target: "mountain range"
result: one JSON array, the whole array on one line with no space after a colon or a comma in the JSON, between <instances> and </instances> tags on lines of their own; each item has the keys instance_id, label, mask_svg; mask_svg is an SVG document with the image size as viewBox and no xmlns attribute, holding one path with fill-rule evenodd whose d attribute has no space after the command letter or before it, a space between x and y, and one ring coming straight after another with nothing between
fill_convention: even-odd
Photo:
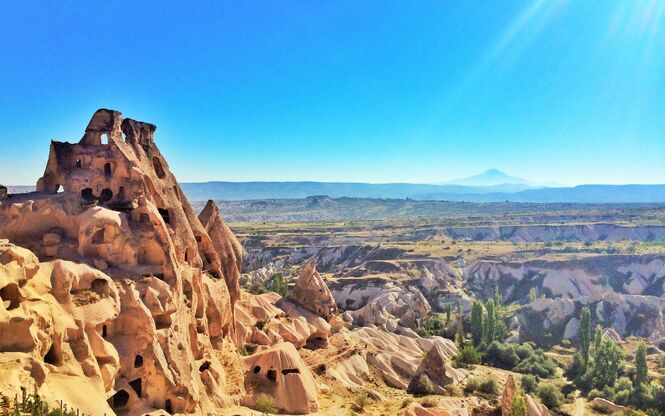
<instances>
[{"instance_id":1,"label":"mountain range","mask_svg":"<svg viewBox=\"0 0 665 416\"><path fill-rule=\"evenodd\" d=\"M404 199L444 201L491 202L556 203L665 203L665 185L641 185L637 184L617 185L581 185L573 187L549 186L509 175L496 169L490 169L481 174L437 184L388 183L378 184L347 182L320 182L308 181L286 182L226 182L222 181L181 183L181 187L189 199L195 201L217 200L228 201L274 199L297 199L320 195L332 197ZM34 191L34 186L8 186L9 193L21 193Z\"/></svg>"}]
</instances>

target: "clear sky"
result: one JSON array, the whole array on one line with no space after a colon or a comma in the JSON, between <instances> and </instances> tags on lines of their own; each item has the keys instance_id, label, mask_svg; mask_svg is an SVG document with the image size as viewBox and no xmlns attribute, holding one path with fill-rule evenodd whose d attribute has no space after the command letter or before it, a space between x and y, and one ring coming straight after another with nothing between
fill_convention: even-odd
<instances>
[{"instance_id":1,"label":"clear sky","mask_svg":"<svg viewBox=\"0 0 665 416\"><path fill-rule=\"evenodd\" d=\"M157 124L156 141L180 181L308 180L378 182L440 182L494 168L535 181L564 183L665 183L665 0L405 1L213 1L207 2L101 1L94 5L81 1L36 2L24 0L2 3L0 14L0 184L34 184L45 168L50 139L78 141L92 113L101 107L117 109L128 117Z\"/></svg>"}]
</instances>

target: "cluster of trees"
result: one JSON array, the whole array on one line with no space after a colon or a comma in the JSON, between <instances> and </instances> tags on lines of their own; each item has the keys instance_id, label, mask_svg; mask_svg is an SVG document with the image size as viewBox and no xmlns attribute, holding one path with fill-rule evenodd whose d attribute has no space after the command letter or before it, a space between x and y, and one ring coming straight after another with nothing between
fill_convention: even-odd
<instances>
[{"instance_id":1,"label":"cluster of trees","mask_svg":"<svg viewBox=\"0 0 665 416\"><path fill-rule=\"evenodd\" d=\"M460 342L460 351L454 362L459 366L466 366L480 363L526 374L533 374L539 377L546 378L554 377L557 367L553 361L547 358L542 350L533 348L530 344L514 344L501 342L507 332L507 327L499 315L501 297L497 290L494 297L490 299L484 304L478 301L472 305L471 316L471 343Z\"/></svg>"},{"instance_id":2,"label":"cluster of trees","mask_svg":"<svg viewBox=\"0 0 665 416\"><path fill-rule=\"evenodd\" d=\"M602 332L599 326L593 332L590 309L586 307L581 310L579 336L579 347L572 364L566 371L566 376L573 381L576 387L591 398L602 397L621 405L628 405L638 409L645 410L654 415L663 415L658 412L665 408L665 386L651 380L648 371L646 355L646 344L640 340L635 356L635 369L631 380L624 368L625 358L623 353L613 340L602 336Z\"/></svg>"},{"instance_id":3,"label":"cluster of trees","mask_svg":"<svg viewBox=\"0 0 665 416\"><path fill-rule=\"evenodd\" d=\"M266 293L270 291L278 293L280 296L285 297L288 295L288 284L282 273L275 273L271 278L264 283L254 282L248 289L250 293L257 294L261 294Z\"/></svg>"}]
</instances>

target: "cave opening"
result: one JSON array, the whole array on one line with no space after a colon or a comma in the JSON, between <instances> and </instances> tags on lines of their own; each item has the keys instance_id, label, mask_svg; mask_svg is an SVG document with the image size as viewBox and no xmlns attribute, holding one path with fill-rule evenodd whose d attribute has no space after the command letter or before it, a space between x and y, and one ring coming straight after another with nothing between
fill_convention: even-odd
<instances>
[{"instance_id":1,"label":"cave opening","mask_svg":"<svg viewBox=\"0 0 665 416\"><path fill-rule=\"evenodd\" d=\"M272 381L276 381L276 374L277 374L276 370L272 369L269 369L266 374L267 379Z\"/></svg>"},{"instance_id":2,"label":"cave opening","mask_svg":"<svg viewBox=\"0 0 665 416\"><path fill-rule=\"evenodd\" d=\"M143 356L139 354L138 353L135 357L134 362L134 368L139 368L143 366Z\"/></svg>"},{"instance_id":3,"label":"cave opening","mask_svg":"<svg viewBox=\"0 0 665 416\"><path fill-rule=\"evenodd\" d=\"M8 310L12 310L18 308L20 304L21 298L18 287L14 282L3 287L0 291L0 299L2 300L4 307Z\"/></svg>"},{"instance_id":4,"label":"cave opening","mask_svg":"<svg viewBox=\"0 0 665 416\"><path fill-rule=\"evenodd\" d=\"M106 202L110 201L113 197L113 192L108 188L104 188L101 192L99 198L100 201L102 202Z\"/></svg>"},{"instance_id":5,"label":"cave opening","mask_svg":"<svg viewBox=\"0 0 665 416\"><path fill-rule=\"evenodd\" d=\"M141 378L136 378L138 379L133 380L128 383L133 390L134 390L138 397L142 397L142 382Z\"/></svg>"},{"instance_id":6,"label":"cave opening","mask_svg":"<svg viewBox=\"0 0 665 416\"><path fill-rule=\"evenodd\" d=\"M121 409L128 405L127 404L129 400L129 394L123 388L117 392L110 398L108 402L112 409L116 410L117 409Z\"/></svg>"},{"instance_id":7,"label":"cave opening","mask_svg":"<svg viewBox=\"0 0 665 416\"><path fill-rule=\"evenodd\" d=\"M199 371L202 372L208 369L209 369L210 365L211 365L210 361L206 361L199 367Z\"/></svg>"},{"instance_id":8,"label":"cave opening","mask_svg":"<svg viewBox=\"0 0 665 416\"><path fill-rule=\"evenodd\" d=\"M300 374L300 370L296 368L292 368L294 369L283 369L282 372L283 375L292 374Z\"/></svg>"},{"instance_id":9,"label":"cave opening","mask_svg":"<svg viewBox=\"0 0 665 416\"><path fill-rule=\"evenodd\" d=\"M50 347L43 359L45 363L57 366L61 364L62 360L56 349L55 343L53 343Z\"/></svg>"}]
</instances>

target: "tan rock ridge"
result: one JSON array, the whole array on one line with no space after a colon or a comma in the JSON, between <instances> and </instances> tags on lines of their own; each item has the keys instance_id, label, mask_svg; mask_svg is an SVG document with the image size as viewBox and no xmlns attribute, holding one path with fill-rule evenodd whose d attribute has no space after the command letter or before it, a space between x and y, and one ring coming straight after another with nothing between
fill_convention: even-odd
<instances>
[{"instance_id":1,"label":"tan rock ridge","mask_svg":"<svg viewBox=\"0 0 665 416\"><path fill-rule=\"evenodd\" d=\"M52 142L45 172L37 184L37 192L9 196L0 202L0 236L27 249L5 242L0 245L0 362L3 369L0 391L13 396L21 387L34 385L48 401L60 400L91 414L142 414L157 410L173 413L206 413L237 402L242 394L235 386L233 397L226 390L226 371L242 372L241 368L225 368L217 357L226 349L233 334L232 304L225 278L232 283L242 257L232 233L212 215L206 212L214 242L189 204L153 139L156 126L125 118L117 111L101 109L94 114L79 143Z\"/></svg>"}]
</instances>

